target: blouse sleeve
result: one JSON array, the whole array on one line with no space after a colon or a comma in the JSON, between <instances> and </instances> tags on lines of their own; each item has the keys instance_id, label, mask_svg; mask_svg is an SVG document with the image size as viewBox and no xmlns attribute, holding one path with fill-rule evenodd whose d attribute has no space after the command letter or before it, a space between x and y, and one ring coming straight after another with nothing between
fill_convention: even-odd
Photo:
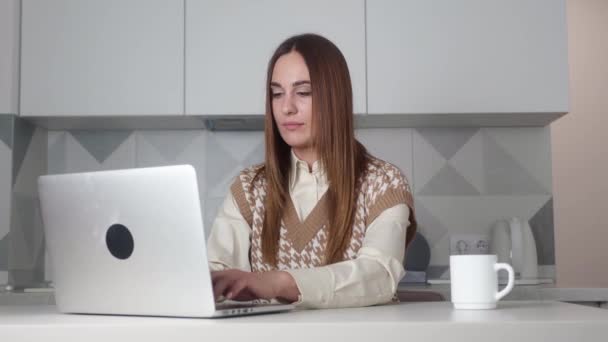
<instances>
[{"instance_id":1,"label":"blouse sleeve","mask_svg":"<svg viewBox=\"0 0 608 342\"><path fill-rule=\"evenodd\" d=\"M212 271L228 269L237 269L245 271L251 271L249 257L251 229L248 223L240 212L233 196L231 192L229 192L219 210L211 230L207 243L207 252L209 264Z\"/></svg>"}]
</instances>

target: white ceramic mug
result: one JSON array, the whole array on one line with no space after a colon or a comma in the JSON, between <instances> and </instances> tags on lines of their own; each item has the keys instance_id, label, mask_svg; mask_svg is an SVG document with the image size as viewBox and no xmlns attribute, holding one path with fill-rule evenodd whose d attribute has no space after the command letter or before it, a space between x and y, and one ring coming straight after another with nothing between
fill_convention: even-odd
<instances>
[{"instance_id":1,"label":"white ceramic mug","mask_svg":"<svg viewBox=\"0 0 608 342\"><path fill-rule=\"evenodd\" d=\"M513 269L509 264L503 263L497 263L497 255L450 255L451 299L455 309L492 309L496 308L496 303L513 289L514 283L514 273ZM508 282L506 286L502 291L498 292L498 270L505 269L508 273Z\"/></svg>"}]
</instances>

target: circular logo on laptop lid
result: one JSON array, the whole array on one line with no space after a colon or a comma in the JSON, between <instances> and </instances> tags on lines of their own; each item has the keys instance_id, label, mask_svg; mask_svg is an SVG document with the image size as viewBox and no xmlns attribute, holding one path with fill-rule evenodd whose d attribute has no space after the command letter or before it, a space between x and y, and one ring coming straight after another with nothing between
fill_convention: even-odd
<instances>
[{"instance_id":1,"label":"circular logo on laptop lid","mask_svg":"<svg viewBox=\"0 0 608 342\"><path fill-rule=\"evenodd\" d=\"M123 225L119 224L114 224L108 228L106 235L106 244L108 249L113 256L117 258L122 260L126 259L130 257L133 251L134 247L134 242L133 237L131 233L128 228Z\"/></svg>"}]
</instances>

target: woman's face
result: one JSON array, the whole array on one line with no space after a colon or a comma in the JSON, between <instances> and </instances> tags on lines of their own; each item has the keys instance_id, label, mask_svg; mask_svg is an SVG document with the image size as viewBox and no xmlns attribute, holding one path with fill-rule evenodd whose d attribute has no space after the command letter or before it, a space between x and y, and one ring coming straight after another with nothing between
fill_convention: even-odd
<instances>
[{"instance_id":1,"label":"woman's face","mask_svg":"<svg viewBox=\"0 0 608 342\"><path fill-rule=\"evenodd\" d=\"M306 149L312 147L312 135L311 131L312 113L312 93L309 72L303 57L297 52L293 51L280 57L275 64L273 69L271 83L272 107L274 119L278 127L281 136L288 145L295 149Z\"/></svg>"}]
</instances>

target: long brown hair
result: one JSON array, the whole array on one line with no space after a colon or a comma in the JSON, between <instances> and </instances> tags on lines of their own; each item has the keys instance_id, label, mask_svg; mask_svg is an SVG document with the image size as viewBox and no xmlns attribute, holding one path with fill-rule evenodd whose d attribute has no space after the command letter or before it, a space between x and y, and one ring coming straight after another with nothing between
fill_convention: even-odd
<instances>
[{"instance_id":1,"label":"long brown hair","mask_svg":"<svg viewBox=\"0 0 608 342\"><path fill-rule=\"evenodd\" d=\"M343 256L350 243L355 214L358 187L357 183L365 169L369 155L363 146L354 138L354 125L351 82L346 60L338 48L329 40L321 36L313 34L303 34L289 38L279 45L268 63L266 90L265 137L265 165L259 171L265 175L268 187L265 202L265 213L261 236L263 257L266 262L276 266L281 221L289 194L288 187L288 180L290 169L290 147L281 137L272 112L272 95L270 85L275 64L280 57L292 51L298 52L303 58L309 70L312 92L312 124L313 146L326 173L328 184L327 196L328 208L328 236L324 264L336 263L343 260Z\"/></svg>"}]
</instances>

